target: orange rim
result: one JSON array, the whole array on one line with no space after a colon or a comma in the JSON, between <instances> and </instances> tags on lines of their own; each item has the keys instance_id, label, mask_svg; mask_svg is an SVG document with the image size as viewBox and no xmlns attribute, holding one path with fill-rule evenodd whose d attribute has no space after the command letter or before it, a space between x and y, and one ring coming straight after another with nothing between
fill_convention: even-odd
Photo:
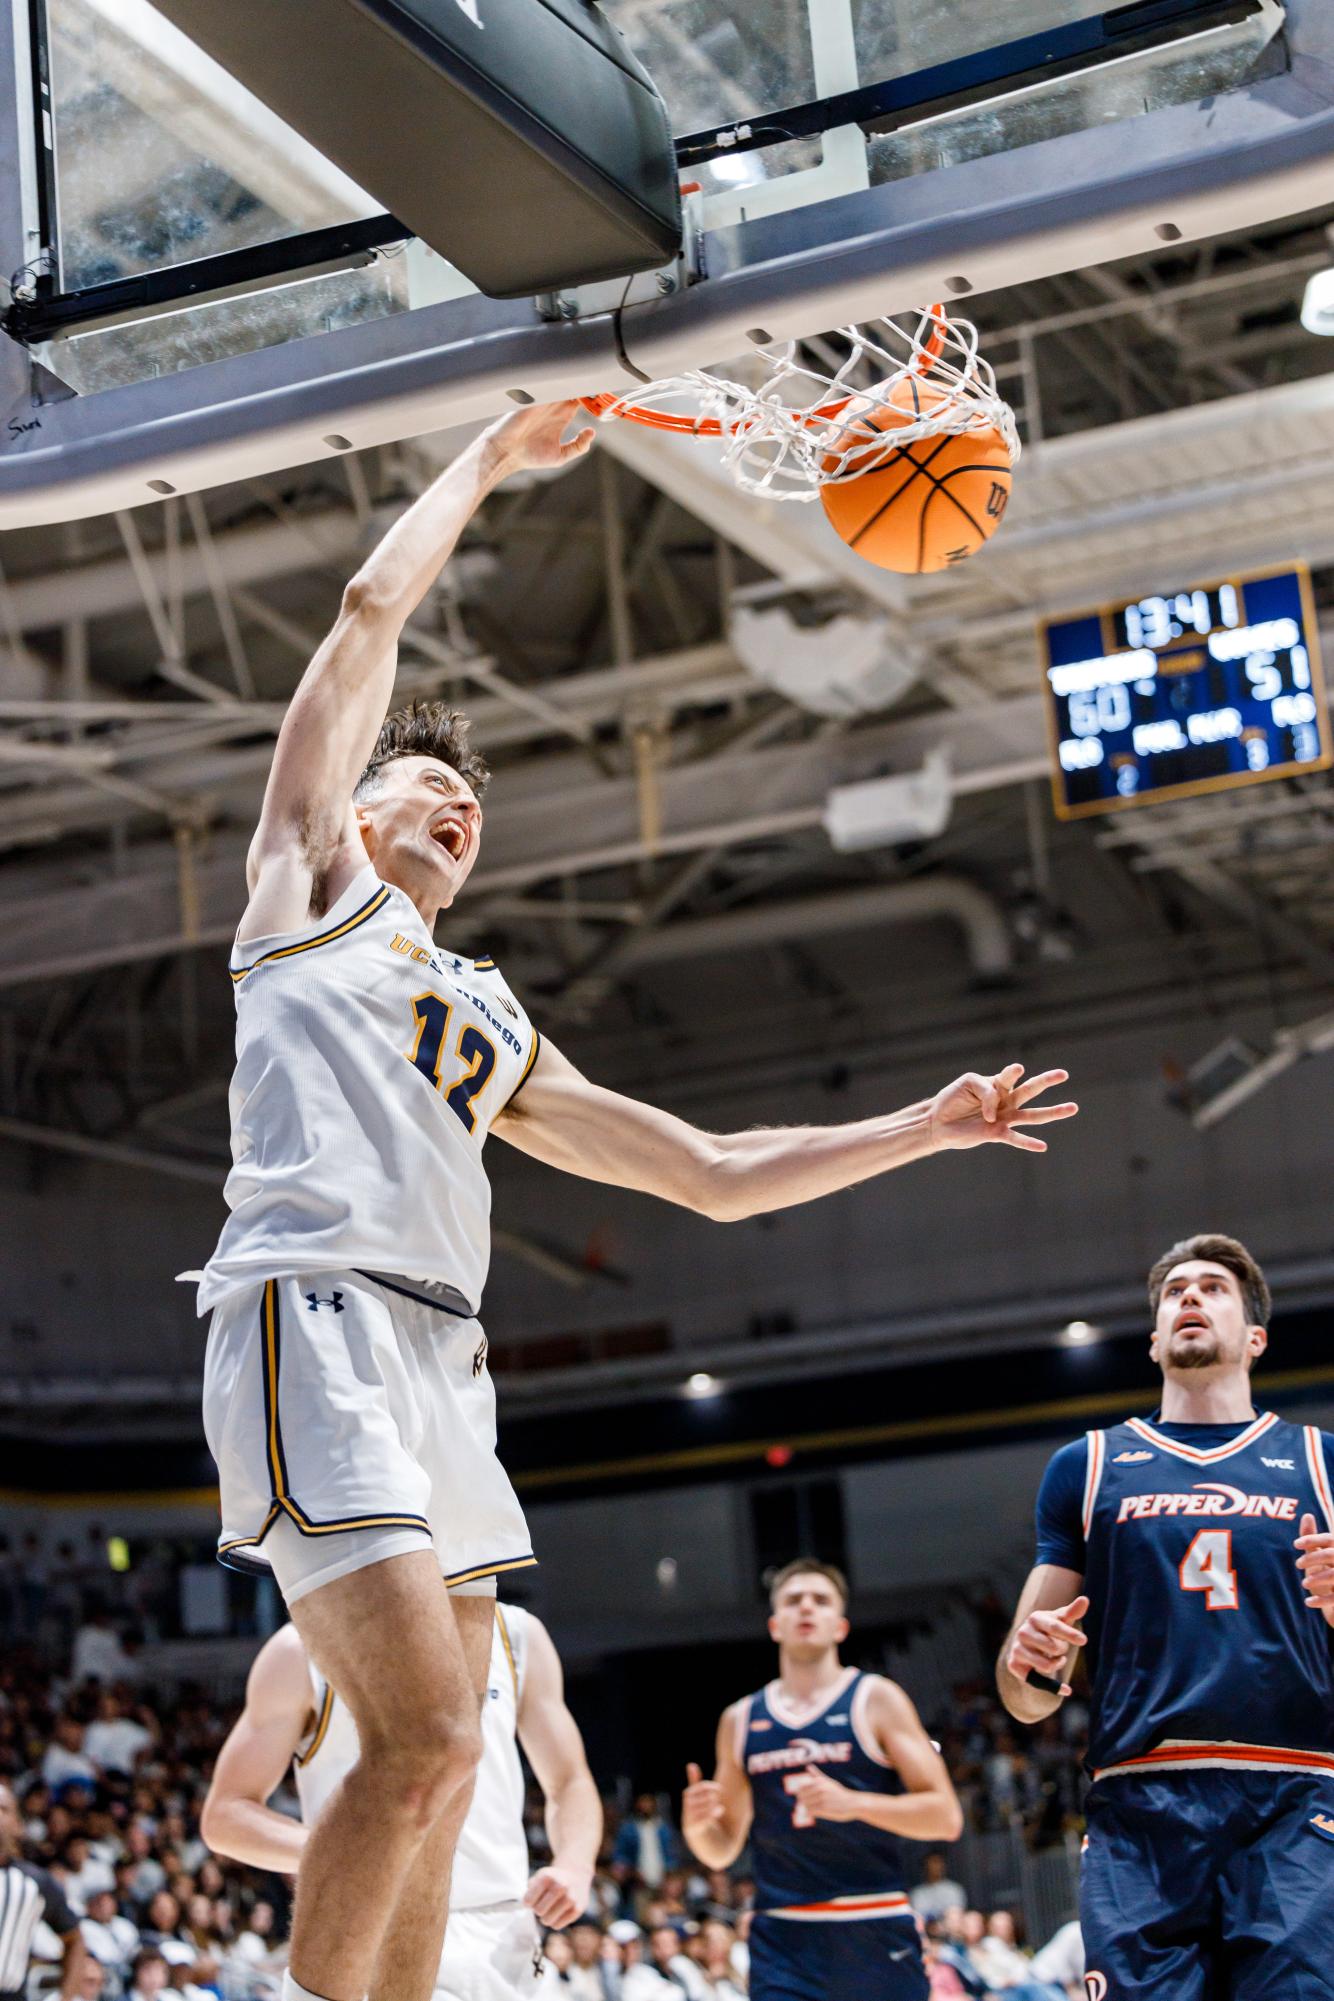
<instances>
[{"instance_id":1,"label":"orange rim","mask_svg":"<svg viewBox=\"0 0 1334 2001\"><path fill-rule=\"evenodd\" d=\"M601 417L613 410L617 417L652 429L699 437L722 437L744 427L746 419L740 417L735 425L725 425L721 419L659 410L643 405L623 402L615 393L605 392L579 398L580 405L591 414ZM943 348L947 324L942 303L935 303L924 316L935 322L935 330L921 353L914 357L911 368L922 373L939 355ZM851 396L799 414L799 422L812 426L836 417L853 401Z\"/></svg>"}]
</instances>

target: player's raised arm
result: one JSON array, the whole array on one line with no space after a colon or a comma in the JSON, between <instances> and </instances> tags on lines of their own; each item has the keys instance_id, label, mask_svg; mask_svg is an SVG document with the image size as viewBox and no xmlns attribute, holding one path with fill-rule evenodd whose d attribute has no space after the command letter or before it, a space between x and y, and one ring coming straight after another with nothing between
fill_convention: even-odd
<instances>
[{"instance_id":1,"label":"player's raised arm","mask_svg":"<svg viewBox=\"0 0 1334 2001\"><path fill-rule=\"evenodd\" d=\"M681 1828L685 1842L696 1858L710 1868L728 1868L744 1848L753 1817L753 1801L749 1782L739 1760L740 1705L733 1704L723 1714L718 1727L714 1779L705 1780L698 1764L687 1765L687 1785L682 1795Z\"/></svg>"},{"instance_id":2,"label":"player's raised arm","mask_svg":"<svg viewBox=\"0 0 1334 2001\"><path fill-rule=\"evenodd\" d=\"M1074 1117L1075 1103L1040 1105L1033 1100L1068 1077L1057 1069L1024 1081L1023 1066L1015 1063L993 1076L966 1075L926 1100L885 1116L834 1127L777 1128L722 1135L706 1134L675 1116L591 1083L546 1040L527 1083L493 1128L499 1135L542 1161L592 1180L652 1193L720 1221L734 1220L817 1199L941 1151L965 1149L992 1142L1034 1152L1046 1151L1045 1141L1024 1129Z\"/></svg>"},{"instance_id":3,"label":"player's raised arm","mask_svg":"<svg viewBox=\"0 0 1334 2001\"><path fill-rule=\"evenodd\" d=\"M602 1804L587 1761L581 1734L565 1700L562 1668L556 1649L541 1622L529 1615L522 1696L517 1719L519 1742L543 1791L552 1861L533 1875L524 1900L543 1924L558 1929L575 1922L587 1909L603 1828Z\"/></svg>"},{"instance_id":4,"label":"player's raised arm","mask_svg":"<svg viewBox=\"0 0 1334 2001\"><path fill-rule=\"evenodd\" d=\"M1068 1678L1079 1650L1087 1641L1080 1623L1090 1607L1088 1598L1082 1595L1082 1575L1052 1564L1038 1564L1030 1574L1020 1599L1014 1622L997 1662L997 1686L1005 1707L1019 1722L1034 1723L1053 1713L1071 1692ZM1033 1674L1057 1685L1051 1688L1033 1685Z\"/></svg>"},{"instance_id":5,"label":"player's raised arm","mask_svg":"<svg viewBox=\"0 0 1334 2001\"><path fill-rule=\"evenodd\" d=\"M304 1826L266 1804L285 1774L310 1722L312 1693L305 1653L295 1627L284 1626L265 1643L250 1670L244 1709L219 1753L201 1816L200 1832L209 1849L255 1867L287 1874L295 1873L308 1835Z\"/></svg>"},{"instance_id":6,"label":"player's raised arm","mask_svg":"<svg viewBox=\"0 0 1334 2001\"><path fill-rule=\"evenodd\" d=\"M358 839L351 794L375 744L393 693L399 635L452 552L463 529L483 499L512 471L529 466L553 466L586 450L594 433L587 427L573 440L561 442L576 405L566 402L517 412L482 433L397 520L347 585L334 626L315 653L290 703L280 732L247 870L251 902L242 926L243 937L295 929L325 906L321 890L343 847L355 852Z\"/></svg>"}]
</instances>

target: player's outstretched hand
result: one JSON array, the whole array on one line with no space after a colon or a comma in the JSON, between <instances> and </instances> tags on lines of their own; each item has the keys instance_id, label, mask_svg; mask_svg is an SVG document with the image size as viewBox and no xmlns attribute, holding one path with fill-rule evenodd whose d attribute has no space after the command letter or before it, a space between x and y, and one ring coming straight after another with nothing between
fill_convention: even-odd
<instances>
[{"instance_id":1,"label":"player's outstretched hand","mask_svg":"<svg viewBox=\"0 0 1334 2001\"><path fill-rule=\"evenodd\" d=\"M507 416L491 426L485 435L504 472L558 467L584 455L592 445L595 435L594 426L585 424L574 437L566 439L565 434L571 423L581 412L581 406L575 398L554 403L526 407Z\"/></svg>"},{"instance_id":2,"label":"player's outstretched hand","mask_svg":"<svg viewBox=\"0 0 1334 2001\"><path fill-rule=\"evenodd\" d=\"M940 1091L930 1105L930 1131L936 1146L960 1150L997 1141L1026 1151L1046 1152L1046 1141L1018 1128L1047 1124L1075 1116L1079 1106L1073 1102L1039 1105L1032 1102L1044 1092L1068 1081L1068 1073L1056 1068L1024 1081L1024 1065L1014 1062L993 1076L967 1073Z\"/></svg>"},{"instance_id":3,"label":"player's outstretched hand","mask_svg":"<svg viewBox=\"0 0 1334 2001\"><path fill-rule=\"evenodd\" d=\"M529 1882L524 1901L542 1924L550 1928L561 1929L575 1922L587 1910L591 1888L591 1877L586 1870L553 1863L536 1872Z\"/></svg>"},{"instance_id":4,"label":"player's outstretched hand","mask_svg":"<svg viewBox=\"0 0 1334 2001\"><path fill-rule=\"evenodd\" d=\"M722 1788L714 1781L704 1781L700 1765L692 1762L687 1765L687 1785L683 1793L681 1819L682 1831L688 1842L692 1832L704 1832L723 1823L727 1814Z\"/></svg>"},{"instance_id":5,"label":"player's outstretched hand","mask_svg":"<svg viewBox=\"0 0 1334 2001\"><path fill-rule=\"evenodd\" d=\"M1073 1690L1064 1679L1065 1666L1070 1648L1086 1646L1087 1640L1080 1623L1089 1609L1090 1599L1080 1595L1063 1608L1031 1612L1014 1633L1006 1657L1007 1669L1020 1680L1027 1681L1029 1674L1035 1672L1059 1682L1062 1697L1068 1697Z\"/></svg>"},{"instance_id":6,"label":"player's outstretched hand","mask_svg":"<svg viewBox=\"0 0 1334 2001\"><path fill-rule=\"evenodd\" d=\"M1304 1602L1310 1608L1320 1610L1330 1624L1334 1626L1334 1532L1318 1531L1315 1517L1307 1512L1301 1519L1295 1546L1302 1552L1297 1563L1307 1595Z\"/></svg>"}]
</instances>

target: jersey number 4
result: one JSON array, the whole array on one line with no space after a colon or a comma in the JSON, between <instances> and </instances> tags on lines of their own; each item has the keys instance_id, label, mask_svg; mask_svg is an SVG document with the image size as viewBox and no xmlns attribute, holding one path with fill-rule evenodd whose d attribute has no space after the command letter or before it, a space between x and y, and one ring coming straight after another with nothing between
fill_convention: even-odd
<instances>
[{"instance_id":1,"label":"jersey number 4","mask_svg":"<svg viewBox=\"0 0 1334 2001\"><path fill-rule=\"evenodd\" d=\"M1232 1565L1231 1531L1210 1529L1198 1531L1180 1564L1179 1575L1182 1590L1206 1593L1205 1602L1207 1610L1234 1610L1239 1608L1239 1592L1236 1572Z\"/></svg>"},{"instance_id":2,"label":"jersey number 4","mask_svg":"<svg viewBox=\"0 0 1334 2001\"><path fill-rule=\"evenodd\" d=\"M461 1074L446 1086L442 1077L443 1052L452 1010L450 1003L436 993L428 992L416 996L411 1004L416 1031L411 1049L405 1052L413 1064L437 1090L442 1090L446 1101L470 1134L477 1124L474 1103L489 1082L497 1060L497 1051L488 1037L473 1023L466 1023L458 1036L455 1053L464 1067Z\"/></svg>"}]
</instances>

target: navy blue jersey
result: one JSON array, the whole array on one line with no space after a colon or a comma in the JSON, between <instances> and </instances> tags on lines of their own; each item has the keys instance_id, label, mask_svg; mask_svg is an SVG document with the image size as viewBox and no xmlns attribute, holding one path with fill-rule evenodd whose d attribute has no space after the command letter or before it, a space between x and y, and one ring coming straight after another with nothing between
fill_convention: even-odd
<instances>
[{"instance_id":1,"label":"navy blue jersey","mask_svg":"<svg viewBox=\"0 0 1334 2001\"><path fill-rule=\"evenodd\" d=\"M787 1713L776 1683L750 1698L742 1714L740 1756L753 1794L754 1816L750 1840L758 1910L815 1918L885 1917L909 1910L900 1838L862 1822L813 1821L800 1811L787 1781L813 1768L857 1791L896 1795L904 1790L898 1775L879 1750L864 1717L870 1678L849 1668L821 1710L813 1716Z\"/></svg>"},{"instance_id":2,"label":"navy blue jersey","mask_svg":"<svg viewBox=\"0 0 1334 2001\"><path fill-rule=\"evenodd\" d=\"M1334 1634L1318 1610L1308 1609L1294 1545L1303 1514L1313 1515L1320 1530L1334 1529L1334 1507L1323 1434L1266 1413L1244 1424L1190 1425L1133 1419L1064 1449L1051 1461L1038 1502L1038 1560L1080 1571L1091 1606L1084 1622L1092 1689L1089 1765L1097 1773L1227 1767L1334 1772Z\"/></svg>"}]
</instances>

